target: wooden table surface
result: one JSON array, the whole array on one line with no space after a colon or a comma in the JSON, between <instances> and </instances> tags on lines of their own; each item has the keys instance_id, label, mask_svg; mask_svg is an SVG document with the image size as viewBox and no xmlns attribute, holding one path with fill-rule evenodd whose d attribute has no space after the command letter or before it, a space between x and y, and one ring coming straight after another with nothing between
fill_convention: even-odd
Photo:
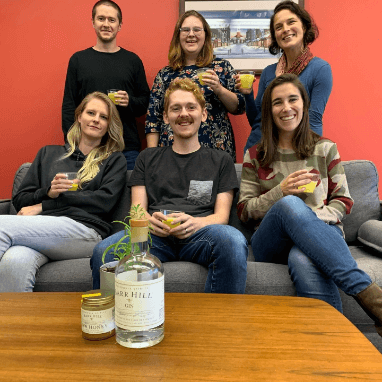
<instances>
[{"instance_id":1,"label":"wooden table surface","mask_svg":"<svg viewBox=\"0 0 382 382\"><path fill-rule=\"evenodd\" d=\"M144 349L128 349L116 344L115 337L97 342L84 340L81 336L80 293L1 293L0 298L0 381L197 381L294 381L382 381L382 355L346 318L329 305L317 300L292 297L241 295L184 294L165 294L165 338L159 345Z\"/></svg>"}]
</instances>

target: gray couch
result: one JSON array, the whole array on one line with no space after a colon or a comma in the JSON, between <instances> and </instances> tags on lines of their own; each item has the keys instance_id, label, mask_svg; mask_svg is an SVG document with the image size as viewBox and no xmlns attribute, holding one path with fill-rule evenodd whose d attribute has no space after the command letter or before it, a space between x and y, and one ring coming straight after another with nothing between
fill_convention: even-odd
<instances>
[{"instance_id":1,"label":"gray couch","mask_svg":"<svg viewBox=\"0 0 382 382\"><path fill-rule=\"evenodd\" d=\"M344 222L347 243L353 256L356 260L359 266L369 274L373 280L382 285L382 231L381 206L378 194L378 176L376 168L372 162L359 160L343 162L347 177L351 194L355 202L353 211ZM92 288L91 272L88 258L83 259L47 262L38 272L34 291L86 291ZM246 293L268 295L295 295L295 290L288 273L288 269L286 265L268 263L255 263L251 249L248 261L248 271ZM203 292L207 274L207 269L196 264L181 262L165 263L166 282L165 287L167 292ZM355 324L359 327L363 325L371 326L371 321L354 300L350 297L341 292L343 302L344 314ZM117 207L112 215L111 220L122 220L127 215L130 205L130 191L127 187ZM231 211L229 224L241 230L249 242L252 233L251 227L241 223L236 214L237 195ZM26 163L19 168L14 179L13 196L19 186L30 165ZM0 204L0 214L16 214L10 200L2 200ZM236 164L237 177L240 181L242 164ZM114 224L113 234L121 229L120 224ZM131 176L129 171L127 177Z\"/></svg>"}]
</instances>

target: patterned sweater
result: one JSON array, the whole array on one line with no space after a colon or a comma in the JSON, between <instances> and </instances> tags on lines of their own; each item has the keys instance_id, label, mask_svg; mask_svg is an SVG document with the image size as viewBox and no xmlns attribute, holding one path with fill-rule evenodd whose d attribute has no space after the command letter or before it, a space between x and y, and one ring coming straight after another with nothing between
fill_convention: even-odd
<instances>
[{"instance_id":1,"label":"patterned sweater","mask_svg":"<svg viewBox=\"0 0 382 382\"><path fill-rule=\"evenodd\" d=\"M270 208L283 196L280 184L289 174L299 170L306 169L311 173L321 174L313 194L305 193L297 195L316 213L318 218L329 224L337 224L342 229L341 221L345 215L350 213L353 205L353 201L349 193L347 182L336 144L328 139L323 138L316 144L313 155L304 160L299 160L293 150L287 149L278 149L277 159L268 167L260 167L257 155L257 145L246 151L244 159L241 181L239 201L237 207L238 217L245 222L251 218L257 220L262 219Z\"/></svg>"}]
</instances>

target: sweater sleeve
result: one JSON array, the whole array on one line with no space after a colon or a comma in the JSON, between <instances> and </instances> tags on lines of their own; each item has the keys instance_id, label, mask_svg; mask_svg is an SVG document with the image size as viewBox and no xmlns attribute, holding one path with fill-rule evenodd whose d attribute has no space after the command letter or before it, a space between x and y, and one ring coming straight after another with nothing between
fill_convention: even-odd
<instances>
[{"instance_id":1,"label":"sweater sleeve","mask_svg":"<svg viewBox=\"0 0 382 382\"><path fill-rule=\"evenodd\" d=\"M133 94L129 94L129 105L131 106L134 116L138 117L143 115L146 113L149 101L150 91L147 81L145 72L143 64L141 60L137 57L138 62L137 63L137 68L135 76L136 80L134 86Z\"/></svg>"},{"instance_id":2,"label":"sweater sleeve","mask_svg":"<svg viewBox=\"0 0 382 382\"><path fill-rule=\"evenodd\" d=\"M242 114L245 112L245 106L246 104L244 95L239 92L235 87L236 82L234 77L236 74L236 72L230 63L226 60L222 60L224 63L224 67L225 65L224 71L226 79L226 89L237 95L238 101L238 107L237 111L233 114L237 115Z\"/></svg>"},{"instance_id":3,"label":"sweater sleeve","mask_svg":"<svg viewBox=\"0 0 382 382\"><path fill-rule=\"evenodd\" d=\"M161 69L158 73L155 79L150 93L149 104L146 117L145 126L145 133L160 133L162 124L164 123L163 118L163 110L164 94L167 89L167 85L164 80L163 75L164 69Z\"/></svg>"},{"instance_id":4,"label":"sweater sleeve","mask_svg":"<svg viewBox=\"0 0 382 382\"><path fill-rule=\"evenodd\" d=\"M266 84L265 75L266 71L264 70L260 78L256 100L254 97L254 93L252 92L248 95L245 96L246 102L246 113L248 121L251 127L255 124L256 120L261 112L262 98L266 88Z\"/></svg>"},{"instance_id":5,"label":"sweater sleeve","mask_svg":"<svg viewBox=\"0 0 382 382\"><path fill-rule=\"evenodd\" d=\"M41 165L46 151L46 147L42 147L39 151L23 180L16 195L13 197L12 202L17 212L23 207L30 206L41 203L45 200L50 199L48 195L49 187L41 187Z\"/></svg>"},{"instance_id":6,"label":"sweater sleeve","mask_svg":"<svg viewBox=\"0 0 382 382\"><path fill-rule=\"evenodd\" d=\"M60 194L57 198L53 199L43 200L42 203L43 212L45 211L61 209L66 207L75 206L89 213L97 215L108 213L111 211L117 202L125 186L126 180L126 161L122 153L118 152L111 155L101 166L105 166L102 175L101 183L98 189L94 190L90 189L90 183L88 188L86 182L80 192L65 192Z\"/></svg>"},{"instance_id":7,"label":"sweater sleeve","mask_svg":"<svg viewBox=\"0 0 382 382\"><path fill-rule=\"evenodd\" d=\"M311 129L317 133L317 134L322 135L323 131L322 120L323 114L332 89L332 82L333 82L331 69L330 64L326 63L318 69L315 73L314 83L310 98L309 118Z\"/></svg>"},{"instance_id":8,"label":"sweater sleeve","mask_svg":"<svg viewBox=\"0 0 382 382\"><path fill-rule=\"evenodd\" d=\"M65 142L68 131L74 122L74 115L76 107L76 98L79 92L77 84L77 71L76 60L75 56L72 56L69 61L66 78L65 85L63 101L62 106L62 128L64 136Z\"/></svg>"},{"instance_id":9,"label":"sweater sleeve","mask_svg":"<svg viewBox=\"0 0 382 382\"><path fill-rule=\"evenodd\" d=\"M341 222L347 214L350 214L354 202L350 195L346 177L337 148L336 144L333 143L326 158L327 171L328 175L328 189L327 198L324 202L323 206L315 211L317 216L326 223L331 224L337 224Z\"/></svg>"},{"instance_id":10,"label":"sweater sleeve","mask_svg":"<svg viewBox=\"0 0 382 382\"><path fill-rule=\"evenodd\" d=\"M240 193L237 208L238 217L244 222L247 222L250 218L257 219L263 218L267 212L277 201L283 197L280 184L277 185L265 193L262 193L258 174L255 164L256 159L251 159L250 152L256 149L254 148L251 150L247 150L244 157L240 187Z\"/></svg>"}]
</instances>

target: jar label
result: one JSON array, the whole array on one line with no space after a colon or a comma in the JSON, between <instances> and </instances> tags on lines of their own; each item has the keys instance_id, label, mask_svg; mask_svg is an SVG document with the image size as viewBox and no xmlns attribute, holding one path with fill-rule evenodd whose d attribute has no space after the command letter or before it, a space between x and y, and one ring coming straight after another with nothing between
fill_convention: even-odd
<instances>
[{"instance_id":1,"label":"jar label","mask_svg":"<svg viewBox=\"0 0 382 382\"><path fill-rule=\"evenodd\" d=\"M114 317L115 313L115 308L113 307L105 310L93 311L85 310L81 307L81 312L82 332L89 334L101 334L109 332L115 329Z\"/></svg>"},{"instance_id":2,"label":"jar label","mask_svg":"<svg viewBox=\"0 0 382 382\"><path fill-rule=\"evenodd\" d=\"M115 278L115 307L116 311L115 320L116 326L125 329L136 331L147 330L161 325L164 321L164 274L159 278L154 280L137 282L122 280L118 277L124 275L122 274Z\"/></svg>"}]
</instances>

